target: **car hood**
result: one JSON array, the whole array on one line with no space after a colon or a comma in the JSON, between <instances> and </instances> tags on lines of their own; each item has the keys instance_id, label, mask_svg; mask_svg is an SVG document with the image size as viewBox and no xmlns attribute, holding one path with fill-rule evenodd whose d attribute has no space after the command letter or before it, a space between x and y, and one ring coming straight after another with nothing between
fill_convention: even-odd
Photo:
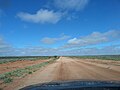
<instances>
[{"instance_id":1,"label":"car hood","mask_svg":"<svg viewBox=\"0 0 120 90\"><path fill-rule=\"evenodd\" d=\"M67 90L94 90L92 89L97 90L119 90L120 88L120 82L119 81L115 82L117 81L55 81L57 82L52 82L39 84L28 86L21 89L19 90L64 90L62 89Z\"/></svg>"}]
</instances>

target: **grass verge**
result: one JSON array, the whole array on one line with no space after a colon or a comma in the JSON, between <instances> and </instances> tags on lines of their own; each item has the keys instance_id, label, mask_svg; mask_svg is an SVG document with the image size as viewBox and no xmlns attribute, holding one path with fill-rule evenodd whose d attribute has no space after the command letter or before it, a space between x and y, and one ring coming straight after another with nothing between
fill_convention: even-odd
<instances>
[{"instance_id":1,"label":"grass verge","mask_svg":"<svg viewBox=\"0 0 120 90\"><path fill-rule=\"evenodd\" d=\"M9 57L5 56L7 57L0 57L0 64L4 64L5 63L18 61L27 60L35 61L36 60L42 60L45 59L43 60L53 58L55 56L20 56L16 57L18 56L11 57L13 56Z\"/></svg>"},{"instance_id":2,"label":"grass verge","mask_svg":"<svg viewBox=\"0 0 120 90\"><path fill-rule=\"evenodd\" d=\"M68 57L75 58L88 59L96 59L105 60L109 60L120 61L120 55L98 55L94 56L70 56Z\"/></svg>"},{"instance_id":3,"label":"grass verge","mask_svg":"<svg viewBox=\"0 0 120 90\"><path fill-rule=\"evenodd\" d=\"M19 77L24 76L28 74L31 74L36 71L42 67L43 67L51 63L52 63L60 57L56 57L48 61L44 62L40 64L32 65L34 66L28 66L24 68L20 69L17 69L9 72L3 73L5 74L0 74L0 79L1 81L2 79L3 83L8 83L12 82L15 77Z\"/></svg>"}]
</instances>

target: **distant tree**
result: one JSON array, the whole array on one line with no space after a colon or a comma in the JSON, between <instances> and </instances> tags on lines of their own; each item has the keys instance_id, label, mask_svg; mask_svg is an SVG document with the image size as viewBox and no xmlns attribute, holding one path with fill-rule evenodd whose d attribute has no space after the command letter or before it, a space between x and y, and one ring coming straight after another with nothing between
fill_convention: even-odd
<instances>
[{"instance_id":1,"label":"distant tree","mask_svg":"<svg viewBox=\"0 0 120 90\"><path fill-rule=\"evenodd\" d=\"M54 56L54 58L57 58L59 56Z\"/></svg>"}]
</instances>

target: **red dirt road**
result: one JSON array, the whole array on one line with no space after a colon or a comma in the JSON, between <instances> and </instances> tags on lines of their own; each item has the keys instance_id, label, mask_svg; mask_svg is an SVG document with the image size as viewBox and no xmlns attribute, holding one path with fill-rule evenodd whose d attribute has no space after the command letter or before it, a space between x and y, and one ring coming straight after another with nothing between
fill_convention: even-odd
<instances>
[{"instance_id":1,"label":"red dirt road","mask_svg":"<svg viewBox=\"0 0 120 90\"><path fill-rule=\"evenodd\" d=\"M109 81L111 80L120 81L120 72L116 70L115 69L120 69L120 66L114 69L106 68L106 67L99 66L98 64L98 67L96 62L96 65L89 63L85 60L80 59L76 59L65 57L61 57L54 63L49 65L34 73L18 81L15 81L6 87L5 86L5 90L9 89L10 90L14 90L25 87L26 86L27 86L40 83L47 82L55 81L74 80L109 80Z\"/></svg>"}]
</instances>

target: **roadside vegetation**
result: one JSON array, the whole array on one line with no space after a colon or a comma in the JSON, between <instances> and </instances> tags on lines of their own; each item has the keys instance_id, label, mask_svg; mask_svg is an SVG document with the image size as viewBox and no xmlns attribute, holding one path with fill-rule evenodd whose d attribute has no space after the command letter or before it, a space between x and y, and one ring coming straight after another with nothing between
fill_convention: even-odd
<instances>
[{"instance_id":1,"label":"roadside vegetation","mask_svg":"<svg viewBox=\"0 0 120 90\"><path fill-rule=\"evenodd\" d=\"M14 57L12 56L10 57L0 57L0 64L11 62L19 61L24 60L38 60L49 59L54 57L56 56L17 56L19 57L15 56Z\"/></svg>"},{"instance_id":2,"label":"roadside vegetation","mask_svg":"<svg viewBox=\"0 0 120 90\"><path fill-rule=\"evenodd\" d=\"M50 60L42 63L31 66L28 66L24 68L20 68L12 71L1 74L0 75L0 80L4 83L9 83L13 81L15 79L13 78L19 77L23 77L29 74L31 74L36 71L40 69L40 68L45 66L51 63L55 62L55 60L56 60L60 57L53 56ZM48 58L47 56L46 58ZM45 57L44 56L44 58L45 58Z\"/></svg>"},{"instance_id":3,"label":"roadside vegetation","mask_svg":"<svg viewBox=\"0 0 120 90\"><path fill-rule=\"evenodd\" d=\"M107 60L111 60L120 61L120 55L98 55L94 56L70 56L68 57L75 58L88 59L94 59Z\"/></svg>"}]
</instances>

